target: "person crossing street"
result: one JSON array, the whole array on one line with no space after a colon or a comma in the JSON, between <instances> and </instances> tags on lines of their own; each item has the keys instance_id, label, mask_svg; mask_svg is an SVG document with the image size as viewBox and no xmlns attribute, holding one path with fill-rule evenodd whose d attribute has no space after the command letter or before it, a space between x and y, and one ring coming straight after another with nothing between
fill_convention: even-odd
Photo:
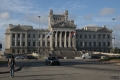
<instances>
[{"instance_id":1,"label":"person crossing street","mask_svg":"<svg viewBox=\"0 0 120 80\"><path fill-rule=\"evenodd\" d=\"M12 54L11 59L8 60L8 66L10 69L10 77L14 78L14 74L15 64L14 54L13 56Z\"/></svg>"}]
</instances>

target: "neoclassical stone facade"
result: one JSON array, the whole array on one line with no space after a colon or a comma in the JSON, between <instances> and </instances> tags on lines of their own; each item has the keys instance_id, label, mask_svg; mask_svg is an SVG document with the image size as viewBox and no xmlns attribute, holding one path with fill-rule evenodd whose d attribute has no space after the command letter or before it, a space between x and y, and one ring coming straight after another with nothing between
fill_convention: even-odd
<instances>
[{"instance_id":1,"label":"neoclassical stone facade","mask_svg":"<svg viewBox=\"0 0 120 80\"><path fill-rule=\"evenodd\" d=\"M93 26L87 26L81 29L76 29L77 26L75 25L73 20L69 21L68 20L68 11L66 10L64 14L53 14L53 12L54 11L50 10L48 18L49 23L48 24L48 28L46 29L34 29L33 26L29 25L22 25L18 24L18 25L9 24L9 27L7 28L5 33L6 41L5 53L16 53L14 54L21 53L28 53L46 51L71 51L80 50L91 51L110 52L112 48L112 30L110 30L105 26L101 27ZM75 32L75 36L71 37L71 33L74 32ZM48 36L47 35L50 31L52 35Z\"/></svg>"}]
</instances>

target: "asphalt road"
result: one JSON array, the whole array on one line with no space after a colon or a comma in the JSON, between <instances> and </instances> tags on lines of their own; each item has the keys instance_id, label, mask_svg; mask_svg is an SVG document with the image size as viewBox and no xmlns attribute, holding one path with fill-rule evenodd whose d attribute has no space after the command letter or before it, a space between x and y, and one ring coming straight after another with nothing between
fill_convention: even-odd
<instances>
[{"instance_id":1,"label":"asphalt road","mask_svg":"<svg viewBox=\"0 0 120 80\"><path fill-rule=\"evenodd\" d=\"M60 60L61 64L61 66L46 66L45 64L45 60L19 60L16 62L20 62L22 63L26 62L27 64L20 70L22 71L15 72L15 77L10 79L9 74L1 74L0 76L0 80L120 80L120 66L115 65L117 64L112 64L106 63L96 62L96 60L88 61L90 60L83 61L85 60Z\"/></svg>"}]
</instances>

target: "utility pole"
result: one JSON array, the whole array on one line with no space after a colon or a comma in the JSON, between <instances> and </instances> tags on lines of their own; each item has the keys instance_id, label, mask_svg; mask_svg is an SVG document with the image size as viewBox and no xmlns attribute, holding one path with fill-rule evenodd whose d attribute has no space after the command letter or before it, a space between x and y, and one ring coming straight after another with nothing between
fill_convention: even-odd
<instances>
[{"instance_id":1,"label":"utility pole","mask_svg":"<svg viewBox=\"0 0 120 80\"><path fill-rule=\"evenodd\" d=\"M40 35L40 17L42 16L38 16L39 20L39 24L38 33L38 55L40 52L39 48L40 46L40 39L39 41Z\"/></svg>"}]
</instances>

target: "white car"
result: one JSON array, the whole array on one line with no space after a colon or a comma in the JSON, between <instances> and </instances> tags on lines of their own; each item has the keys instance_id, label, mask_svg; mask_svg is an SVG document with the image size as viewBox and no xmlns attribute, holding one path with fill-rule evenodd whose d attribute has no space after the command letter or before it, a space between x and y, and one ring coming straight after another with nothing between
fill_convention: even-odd
<instances>
[{"instance_id":1,"label":"white car","mask_svg":"<svg viewBox=\"0 0 120 80\"><path fill-rule=\"evenodd\" d=\"M82 59L91 59L91 55L87 53L83 54L82 55Z\"/></svg>"},{"instance_id":2,"label":"white car","mask_svg":"<svg viewBox=\"0 0 120 80\"><path fill-rule=\"evenodd\" d=\"M16 56L15 59L25 59L25 57L23 56Z\"/></svg>"}]
</instances>

